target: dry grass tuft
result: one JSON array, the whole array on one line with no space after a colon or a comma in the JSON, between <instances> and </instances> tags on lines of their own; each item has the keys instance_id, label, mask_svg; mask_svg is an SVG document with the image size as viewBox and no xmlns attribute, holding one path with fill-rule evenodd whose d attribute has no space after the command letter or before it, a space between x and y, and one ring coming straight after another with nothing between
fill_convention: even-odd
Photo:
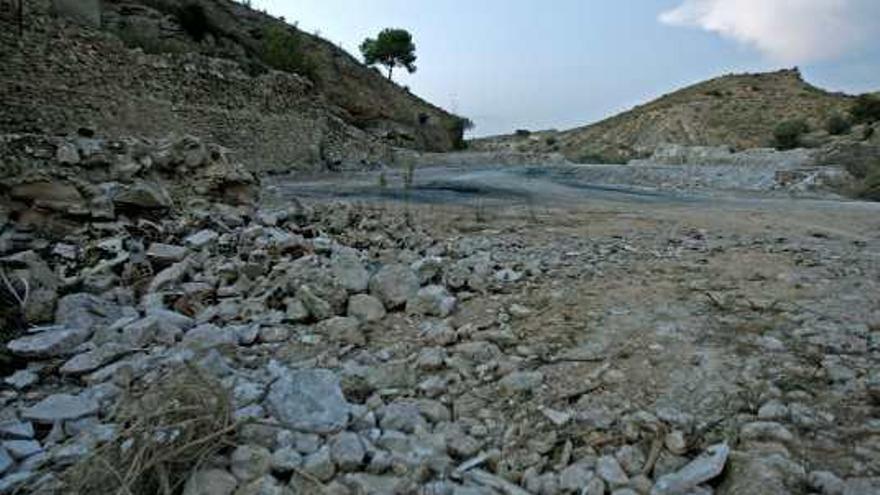
<instances>
[{"instance_id":1,"label":"dry grass tuft","mask_svg":"<svg viewBox=\"0 0 880 495\"><path fill-rule=\"evenodd\" d=\"M93 454L71 468L66 474L67 483L73 493L82 494L111 493L117 495L165 494L178 493L192 471L196 470L210 457L232 444L235 427L231 397L223 387L194 368L183 367L172 370L151 385L121 401L114 419L120 426L121 432L114 441L98 447Z\"/></svg>"}]
</instances>

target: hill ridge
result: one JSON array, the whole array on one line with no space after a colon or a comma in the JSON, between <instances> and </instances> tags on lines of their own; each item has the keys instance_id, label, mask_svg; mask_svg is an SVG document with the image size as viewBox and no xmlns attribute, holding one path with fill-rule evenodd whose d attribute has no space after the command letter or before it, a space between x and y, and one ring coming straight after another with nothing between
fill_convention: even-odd
<instances>
[{"instance_id":1,"label":"hill ridge","mask_svg":"<svg viewBox=\"0 0 880 495\"><path fill-rule=\"evenodd\" d=\"M830 115L845 113L854 98L850 95L826 91L805 81L798 68L770 72L727 74L690 85L594 123L562 131L543 131L477 139L472 142L473 148L483 150L511 150L529 152L561 152L571 160L579 162L623 162L648 156L659 146L667 144L694 146L729 146L735 150L771 146L774 128L783 120L804 119L813 131L821 133Z\"/></svg>"}]
</instances>

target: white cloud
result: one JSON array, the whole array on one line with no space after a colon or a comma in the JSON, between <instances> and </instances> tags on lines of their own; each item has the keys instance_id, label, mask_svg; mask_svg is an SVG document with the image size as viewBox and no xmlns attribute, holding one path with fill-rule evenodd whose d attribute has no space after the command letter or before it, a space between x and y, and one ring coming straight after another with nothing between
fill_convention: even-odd
<instances>
[{"instance_id":1,"label":"white cloud","mask_svg":"<svg viewBox=\"0 0 880 495\"><path fill-rule=\"evenodd\" d=\"M795 64L838 57L859 46L873 36L880 36L880 0L684 0L681 5L660 15L660 21L668 25L697 27L754 47L776 61Z\"/></svg>"}]
</instances>

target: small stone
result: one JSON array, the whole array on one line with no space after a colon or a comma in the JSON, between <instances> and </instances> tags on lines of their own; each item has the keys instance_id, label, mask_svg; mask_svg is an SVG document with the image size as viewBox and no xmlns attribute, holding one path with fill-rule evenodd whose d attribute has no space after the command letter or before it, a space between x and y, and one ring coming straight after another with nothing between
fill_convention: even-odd
<instances>
[{"instance_id":1,"label":"small stone","mask_svg":"<svg viewBox=\"0 0 880 495\"><path fill-rule=\"evenodd\" d=\"M357 434L350 432L342 432L334 437L330 443L330 454L339 469L343 471L354 471L360 468L364 461L366 455L363 443Z\"/></svg>"},{"instance_id":2,"label":"small stone","mask_svg":"<svg viewBox=\"0 0 880 495\"><path fill-rule=\"evenodd\" d=\"M771 400L760 407L758 411L758 418L762 420L769 420L782 419L788 417L789 414L789 410L787 406L778 400Z\"/></svg>"},{"instance_id":3,"label":"small stone","mask_svg":"<svg viewBox=\"0 0 880 495\"><path fill-rule=\"evenodd\" d=\"M215 231L209 229L205 229L190 235L184 239L184 243L189 247L195 249L201 249L214 243L219 238L219 234Z\"/></svg>"},{"instance_id":4,"label":"small stone","mask_svg":"<svg viewBox=\"0 0 880 495\"><path fill-rule=\"evenodd\" d=\"M2 448L6 450L13 458L20 461L44 451L39 442L32 440L8 440L2 442Z\"/></svg>"},{"instance_id":5,"label":"small stone","mask_svg":"<svg viewBox=\"0 0 880 495\"><path fill-rule=\"evenodd\" d=\"M666 435L663 443L670 452L676 455L683 455L687 450L687 443L682 431L678 430L674 430Z\"/></svg>"},{"instance_id":6,"label":"small stone","mask_svg":"<svg viewBox=\"0 0 880 495\"><path fill-rule=\"evenodd\" d=\"M685 493L701 484L713 479L723 472L730 450L726 443L721 443L708 448L705 452L678 471L661 477L655 484L650 495L674 495Z\"/></svg>"},{"instance_id":7,"label":"small stone","mask_svg":"<svg viewBox=\"0 0 880 495\"><path fill-rule=\"evenodd\" d=\"M383 407L378 412L380 419L380 427L384 430L394 430L412 434L418 430L426 430L428 426L427 422L422 416L418 408L413 404L397 402Z\"/></svg>"},{"instance_id":8,"label":"small stone","mask_svg":"<svg viewBox=\"0 0 880 495\"><path fill-rule=\"evenodd\" d=\"M91 336L89 331L61 326L34 328L30 334L12 341L8 343L7 347L13 354L24 357L39 358L49 358L71 354L74 349Z\"/></svg>"},{"instance_id":9,"label":"small stone","mask_svg":"<svg viewBox=\"0 0 880 495\"><path fill-rule=\"evenodd\" d=\"M20 493L27 483L34 479L37 475L36 472L28 470L12 472L0 479L0 493L6 494L9 493Z\"/></svg>"},{"instance_id":10,"label":"small stone","mask_svg":"<svg viewBox=\"0 0 880 495\"><path fill-rule=\"evenodd\" d=\"M332 317L332 318L319 322L315 330L318 334L328 336L330 339L352 345L366 345L366 338L360 330L360 322L357 318L351 317Z\"/></svg>"},{"instance_id":11,"label":"small stone","mask_svg":"<svg viewBox=\"0 0 880 495\"><path fill-rule=\"evenodd\" d=\"M594 475L593 471L586 466L581 464L572 464L564 469L560 474L559 486L561 490L569 492L578 493L587 486L588 483L593 479Z\"/></svg>"},{"instance_id":12,"label":"small stone","mask_svg":"<svg viewBox=\"0 0 880 495\"><path fill-rule=\"evenodd\" d=\"M371 495L412 493L407 488L407 483L405 479L389 475L381 475L362 473L345 474L344 481L345 485L351 487L355 494L367 494ZM442 492L419 491L426 495L442 495ZM461 492L461 495L478 495L475 493Z\"/></svg>"},{"instance_id":13,"label":"small stone","mask_svg":"<svg viewBox=\"0 0 880 495\"><path fill-rule=\"evenodd\" d=\"M373 296L365 294L358 294L351 297L348 302L347 313L350 317L354 317L363 322L376 322L382 320L386 315L385 307L379 299Z\"/></svg>"},{"instance_id":14,"label":"small stone","mask_svg":"<svg viewBox=\"0 0 880 495\"><path fill-rule=\"evenodd\" d=\"M0 447L0 475L2 475L8 471L15 463L12 457L4 448Z\"/></svg>"},{"instance_id":15,"label":"small stone","mask_svg":"<svg viewBox=\"0 0 880 495\"><path fill-rule=\"evenodd\" d=\"M520 272L507 268L495 272L494 277L496 281L502 283L513 283L519 281L523 276Z\"/></svg>"},{"instance_id":16,"label":"small stone","mask_svg":"<svg viewBox=\"0 0 880 495\"><path fill-rule=\"evenodd\" d=\"M184 246L173 245L160 243L151 243L146 253L147 257L151 260L161 264L170 264L182 261L186 257L189 252L188 248Z\"/></svg>"},{"instance_id":17,"label":"small stone","mask_svg":"<svg viewBox=\"0 0 880 495\"><path fill-rule=\"evenodd\" d=\"M543 374L539 372L528 372L518 371L509 374L499 381L499 385L503 393L510 395L523 392L536 391L541 385L543 381Z\"/></svg>"},{"instance_id":18,"label":"small stone","mask_svg":"<svg viewBox=\"0 0 880 495\"><path fill-rule=\"evenodd\" d=\"M121 207L144 209L166 209L172 206L172 201L170 195L160 184L141 180L137 182L118 194L113 198L113 202L117 205Z\"/></svg>"},{"instance_id":19,"label":"small stone","mask_svg":"<svg viewBox=\"0 0 880 495\"><path fill-rule=\"evenodd\" d=\"M267 400L268 409L280 422L295 430L310 433L326 434L342 430L348 423L350 408L341 391L339 378L332 371L319 369L305 369L285 373L271 385Z\"/></svg>"},{"instance_id":20,"label":"small stone","mask_svg":"<svg viewBox=\"0 0 880 495\"><path fill-rule=\"evenodd\" d=\"M243 445L237 447L232 454L230 462L230 471L240 482L247 483L268 474L271 465L272 455L267 448L256 445Z\"/></svg>"},{"instance_id":21,"label":"small stone","mask_svg":"<svg viewBox=\"0 0 880 495\"><path fill-rule=\"evenodd\" d=\"M306 457L302 469L307 473L322 481L329 481L336 473L335 465L331 457L330 450L326 445L318 451Z\"/></svg>"},{"instance_id":22,"label":"small stone","mask_svg":"<svg viewBox=\"0 0 880 495\"><path fill-rule=\"evenodd\" d=\"M408 266L402 265L387 265L374 274L369 283L370 293L381 300L387 309L395 309L402 306L411 298L416 294L419 288L419 280L417 276Z\"/></svg>"},{"instance_id":23,"label":"small stone","mask_svg":"<svg viewBox=\"0 0 880 495\"><path fill-rule=\"evenodd\" d=\"M544 416L552 422L555 426L559 427L563 426L569 422L572 418L572 414L567 412L559 411L546 407L540 407L540 410Z\"/></svg>"},{"instance_id":24,"label":"small stone","mask_svg":"<svg viewBox=\"0 0 880 495\"><path fill-rule=\"evenodd\" d=\"M416 361L416 367L421 370L426 371L435 371L443 368L447 355L446 351L442 348L438 347L426 347L421 350Z\"/></svg>"},{"instance_id":25,"label":"small stone","mask_svg":"<svg viewBox=\"0 0 880 495\"><path fill-rule=\"evenodd\" d=\"M279 481L269 474L258 479L245 484L241 486L235 491L234 495L289 495L290 491L281 485Z\"/></svg>"},{"instance_id":26,"label":"small stone","mask_svg":"<svg viewBox=\"0 0 880 495\"><path fill-rule=\"evenodd\" d=\"M513 303L509 308L508 311L513 318L518 318L520 319L525 318L531 315L532 311L527 307L517 303Z\"/></svg>"},{"instance_id":27,"label":"small stone","mask_svg":"<svg viewBox=\"0 0 880 495\"><path fill-rule=\"evenodd\" d=\"M80 156L76 144L69 142L64 142L57 147L56 154L56 160L63 165L77 165L80 161Z\"/></svg>"},{"instance_id":28,"label":"small stone","mask_svg":"<svg viewBox=\"0 0 880 495\"><path fill-rule=\"evenodd\" d=\"M646 463L646 457L640 448L630 445L623 446L615 452L615 457L628 475L633 476L639 473Z\"/></svg>"},{"instance_id":29,"label":"small stone","mask_svg":"<svg viewBox=\"0 0 880 495\"><path fill-rule=\"evenodd\" d=\"M596 465L596 474L613 488L624 486L629 483L629 478L626 473L614 457L605 455L599 458Z\"/></svg>"},{"instance_id":30,"label":"small stone","mask_svg":"<svg viewBox=\"0 0 880 495\"><path fill-rule=\"evenodd\" d=\"M59 300L55 316L56 324L65 326L70 329L81 329L88 332L85 338L89 336L93 330L111 325L124 316L130 315L132 311L128 311L108 300L86 293L78 293L65 296Z\"/></svg>"},{"instance_id":31,"label":"small stone","mask_svg":"<svg viewBox=\"0 0 880 495\"><path fill-rule=\"evenodd\" d=\"M272 327L264 327L259 329L259 340L263 343L277 343L289 340L291 332L288 327L278 326Z\"/></svg>"},{"instance_id":32,"label":"small stone","mask_svg":"<svg viewBox=\"0 0 880 495\"><path fill-rule=\"evenodd\" d=\"M858 495L875 494L880 493L880 477L866 477L862 478L851 478L847 480L843 495Z\"/></svg>"},{"instance_id":33,"label":"small stone","mask_svg":"<svg viewBox=\"0 0 880 495\"><path fill-rule=\"evenodd\" d=\"M183 495L232 495L236 488L238 483L235 477L227 471L219 469L198 470L190 476L184 488Z\"/></svg>"},{"instance_id":34,"label":"small stone","mask_svg":"<svg viewBox=\"0 0 880 495\"><path fill-rule=\"evenodd\" d=\"M809 474L808 479L809 486L823 495L843 495L847 484L841 479L832 473L825 471L814 471Z\"/></svg>"},{"instance_id":35,"label":"small stone","mask_svg":"<svg viewBox=\"0 0 880 495\"><path fill-rule=\"evenodd\" d=\"M323 320L331 317L335 315L332 305L316 295L313 289L307 285L301 285L297 291L297 297L306 308L311 316L318 320Z\"/></svg>"},{"instance_id":36,"label":"small stone","mask_svg":"<svg viewBox=\"0 0 880 495\"><path fill-rule=\"evenodd\" d=\"M411 402L428 421L435 424L443 422L450 421L452 417L449 408L439 401L428 399L415 399L407 402Z\"/></svg>"},{"instance_id":37,"label":"small stone","mask_svg":"<svg viewBox=\"0 0 880 495\"><path fill-rule=\"evenodd\" d=\"M605 495L606 487L604 481L598 477L593 477L583 489L580 493L580 495Z\"/></svg>"},{"instance_id":38,"label":"small stone","mask_svg":"<svg viewBox=\"0 0 880 495\"><path fill-rule=\"evenodd\" d=\"M788 454L774 453L769 453L758 451L736 452L730 453L730 460L724 471L723 479L718 486L718 492L726 494L775 495L785 494L802 493L807 481L807 477L803 465L789 458ZM872 493L876 493L871 491L859 491L852 494Z\"/></svg>"},{"instance_id":39,"label":"small stone","mask_svg":"<svg viewBox=\"0 0 880 495\"><path fill-rule=\"evenodd\" d=\"M11 420L0 421L0 438L7 439L30 439L34 438L34 429L32 423L25 421L21 421L14 419L9 419Z\"/></svg>"},{"instance_id":40,"label":"small stone","mask_svg":"<svg viewBox=\"0 0 880 495\"><path fill-rule=\"evenodd\" d=\"M39 381L39 375L29 370L18 370L11 375L4 378L4 382L17 390L23 390L35 384Z\"/></svg>"},{"instance_id":41,"label":"small stone","mask_svg":"<svg viewBox=\"0 0 880 495\"><path fill-rule=\"evenodd\" d=\"M276 450L272 455L271 467L273 472L284 473L288 473L300 467L303 461L301 454L291 447L286 447Z\"/></svg>"},{"instance_id":42,"label":"small stone","mask_svg":"<svg viewBox=\"0 0 880 495\"><path fill-rule=\"evenodd\" d=\"M747 424L742 427L740 434L741 439L745 440L760 441L774 441L782 443L787 443L793 441L794 437L792 433L782 424L774 422L761 421Z\"/></svg>"},{"instance_id":43,"label":"small stone","mask_svg":"<svg viewBox=\"0 0 880 495\"><path fill-rule=\"evenodd\" d=\"M290 298L285 301L286 310L285 315L286 320L295 323L300 323L306 321L309 316L309 311L303 303L302 301L296 298Z\"/></svg>"},{"instance_id":44,"label":"small stone","mask_svg":"<svg viewBox=\"0 0 880 495\"><path fill-rule=\"evenodd\" d=\"M419 314L444 318L450 315L455 308L457 302L456 298L450 295L445 287L437 285L430 285L419 290L414 298L409 299L407 303L407 312L413 314Z\"/></svg>"},{"instance_id":45,"label":"small stone","mask_svg":"<svg viewBox=\"0 0 880 495\"><path fill-rule=\"evenodd\" d=\"M212 324L203 324L192 329L185 334L182 343L183 345L200 350L204 350L220 346L235 346L238 342L238 338L233 329L218 327Z\"/></svg>"},{"instance_id":46,"label":"small stone","mask_svg":"<svg viewBox=\"0 0 880 495\"><path fill-rule=\"evenodd\" d=\"M367 289L370 277L369 273L363 265L356 250L349 248L338 248L332 253L330 265L332 273L340 284L350 292L353 293L363 292Z\"/></svg>"},{"instance_id":47,"label":"small stone","mask_svg":"<svg viewBox=\"0 0 880 495\"><path fill-rule=\"evenodd\" d=\"M91 372L107 364L131 351L131 347L115 343L108 342L91 351L77 355L63 364L59 370L62 375L76 375Z\"/></svg>"},{"instance_id":48,"label":"small stone","mask_svg":"<svg viewBox=\"0 0 880 495\"><path fill-rule=\"evenodd\" d=\"M447 320L437 320L431 319L423 322L419 325L420 338L424 339L426 344L438 346L444 346L452 344L456 342L458 337L455 331Z\"/></svg>"},{"instance_id":49,"label":"small stone","mask_svg":"<svg viewBox=\"0 0 880 495\"><path fill-rule=\"evenodd\" d=\"M67 394L53 394L31 407L27 408L22 411L22 418L42 424L47 424L51 425L61 421L73 420L96 414L99 409L99 405L95 400L81 396L75 396Z\"/></svg>"}]
</instances>

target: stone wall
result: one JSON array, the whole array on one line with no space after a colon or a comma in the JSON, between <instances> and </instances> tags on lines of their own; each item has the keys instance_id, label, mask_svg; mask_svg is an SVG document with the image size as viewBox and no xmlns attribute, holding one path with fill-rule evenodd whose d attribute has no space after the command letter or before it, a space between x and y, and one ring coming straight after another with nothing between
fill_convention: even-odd
<instances>
[{"instance_id":1,"label":"stone wall","mask_svg":"<svg viewBox=\"0 0 880 495\"><path fill-rule=\"evenodd\" d=\"M170 133L191 134L233 149L236 158L258 172L310 168L357 167L363 163L384 160L388 146L344 121L307 80L291 74L274 72L251 78L235 63L194 54L152 55L126 48L117 37L48 15L54 7L46 1L28 4L24 33L19 37L15 18L7 12L0 21L0 48L4 66L0 76L0 132L34 132L44 134L69 134L87 126L108 137L132 135L161 139Z\"/></svg>"}]
</instances>

